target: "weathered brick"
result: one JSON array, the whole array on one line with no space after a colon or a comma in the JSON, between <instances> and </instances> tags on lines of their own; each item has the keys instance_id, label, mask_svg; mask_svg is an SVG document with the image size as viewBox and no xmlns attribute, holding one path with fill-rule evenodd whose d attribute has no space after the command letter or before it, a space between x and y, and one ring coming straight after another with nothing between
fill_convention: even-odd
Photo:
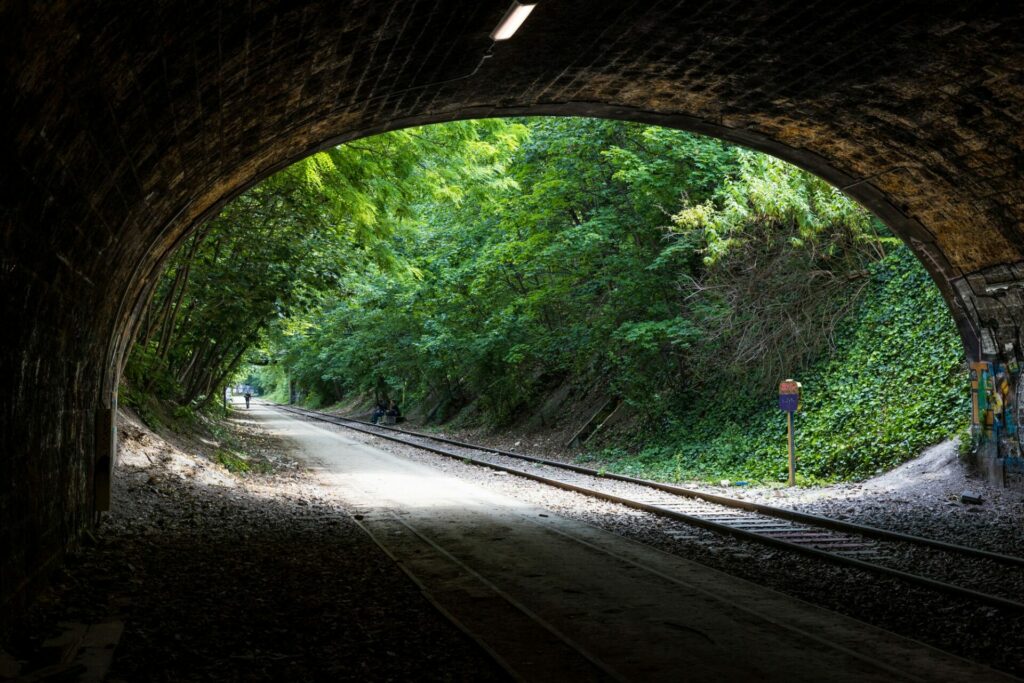
<instances>
[{"instance_id":1,"label":"weathered brick","mask_svg":"<svg viewBox=\"0 0 1024 683\"><path fill-rule=\"evenodd\" d=\"M324 144L398 126L476 115L575 114L617 116L714 134L786 158L843 187L909 240L946 294L971 354L982 323L1003 341L1024 317L1020 295L992 295L985 283L1021 282L1024 259L1024 133L1024 17L1016 4L871 0L855 3L808 3L795 0L637 3L566 0L542 3L513 41L493 46L493 56L470 76L491 44L487 37L509 0L247 2L189 3L173 0L113 4L89 0L77 3L0 3L0 246L0 512L0 613L5 615L31 582L89 521L93 409L110 402L119 357L163 257L195 224L254 180Z\"/></svg>"}]
</instances>

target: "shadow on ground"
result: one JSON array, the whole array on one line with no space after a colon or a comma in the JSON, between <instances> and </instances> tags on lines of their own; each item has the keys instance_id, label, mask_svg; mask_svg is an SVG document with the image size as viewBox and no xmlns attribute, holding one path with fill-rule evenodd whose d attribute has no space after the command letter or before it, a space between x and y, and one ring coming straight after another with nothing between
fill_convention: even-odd
<instances>
[{"instance_id":1,"label":"shadow on ground","mask_svg":"<svg viewBox=\"0 0 1024 683\"><path fill-rule=\"evenodd\" d=\"M103 524L93 544L72 557L49 593L39 602L8 650L16 658L27 659L43 637L53 633L58 620L92 623L118 617L126 623L110 674L111 679L162 681L433 680L499 680L507 677L477 645L441 616L397 567L338 505L317 498L298 475L276 483L264 477L262 490L252 491L251 481L230 485L205 483L165 468L160 457L149 464L123 464L117 472L114 511Z\"/></svg>"}]
</instances>

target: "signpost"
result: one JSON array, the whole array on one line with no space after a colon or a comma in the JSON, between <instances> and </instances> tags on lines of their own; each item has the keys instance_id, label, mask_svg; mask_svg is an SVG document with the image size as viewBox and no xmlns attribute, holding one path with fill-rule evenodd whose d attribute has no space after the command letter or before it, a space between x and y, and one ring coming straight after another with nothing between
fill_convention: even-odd
<instances>
[{"instance_id":1,"label":"signpost","mask_svg":"<svg viewBox=\"0 0 1024 683\"><path fill-rule=\"evenodd\" d=\"M787 413L788 451L789 457L789 471L788 486L795 486L795 459L793 415L799 409L801 390L801 384L791 379L787 379L779 384L779 408Z\"/></svg>"}]
</instances>

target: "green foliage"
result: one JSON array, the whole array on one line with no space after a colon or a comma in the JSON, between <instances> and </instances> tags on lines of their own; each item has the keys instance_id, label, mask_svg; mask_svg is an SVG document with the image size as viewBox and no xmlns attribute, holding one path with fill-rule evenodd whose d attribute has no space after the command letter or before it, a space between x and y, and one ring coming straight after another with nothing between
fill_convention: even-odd
<instances>
[{"instance_id":1,"label":"green foliage","mask_svg":"<svg viewBox=\"0 0 1024 683\"><path fill-rule=\"evenodd\" d=\"M595 457L615 468L676 480L691 476L777 480L784 469L784 421L774 406L775 384L786 375L800 376L809 392L798 422L802 475L808 481L863 477L955 432L964 410L959 343L937 290L907 250L868 214L826 183L779 160L684 132L630 123L584 119L533 118L458 123L399 131L358 141L311 157L237 198L176 255L159 286L127 374L133 384L191 406L208 400L246 361L253 363L249 380L274 400L298 399L315 406L365 394L420 406L428 419L442 421L461 412L492 426L508 425L562 384L620 399L632 409L632 430Z\"/></svg>"},{"instance_id":2,"label":"green foliage","mask_svg":"<svg viewBox=\"0 0 1024 683\"><path fill-rule=\"evenodd\" d=\"M971 429L970 423L965 423L957 435L958 443L958 455L962 458L966 458L976 451L978 444L979 435Z\"/></svg>"},{"instance_id":3,"label":"green foliage","mask_svg":"<svg viewBox=\"0 0 1024 683\"><path fill-rule=\"evenodd\" d=\"M463 196L459 204L427 200L414 208L415 238L395 246L419 277L398 279L379 269L364 270L343 281L342 294L272 341L289 378L307 395L329 402L351 394L378 392L381 384L431 408L471 403L492 425L506 425L557 381L605 387L651 419L672 412L687 388L729 380L759 391L817 358L832 342L834 325L859 298L869 264L881 257L890 241L870 216L822 181L777 160L684 132L626 123L583 119L529 119L495 170L513 181Z\"/></svg>"},{"instance_id":4,"label":"green foliage","mask_svg":"<svg viewBox=\"0 0 1024 683\"><path fill-rule=\"evenodd\" d=\"M872 267L868 294L837 330L835 350L799 374L804 390L802 407L795 419L798 470L804 483L865 478L913 457L926 447L962 432L969 409L962 346L942 298L922 266L905 248L900 248ZM608 467L620 472L663 479L700 478L715 480L723 477L785 482L787 469L785 414L778 410L774 392L749 395L743 385L724 384L715 391L695 398L687 408L636 439L642 445L634 456L616 448L589 455L587 459L607 461Z\"/></svg>"},{"instance_id":5,"label":"green foliage","mask_svg":"<svg viewBox=\"0 0 1024 683\"><path fill-rule=\"evenodd\" d=\"M217 449L214 453L214 461L223 466L228 470L235 473L240 473L247 472L249 468L247 461L243 459L235 453L226 449Z\"/></svg>"},{"instance_id":6,"label":"green foliage","mask_svg":"<svg viewBox=\"0 0 1024 683\"><path fill-rule=\"evenodd\" d=\"M228 204L216 218L199 229L173 256L143 321L143 328L126 370L126 380L143 391L180 404L205 403L217 396L245 359L246 352L258 346L270 328L288 330L292 320L318 307L325 296L336 296L348 271L370 269L396 277L415 277L415 270L395 254L417 201L432 200L459 203L469 194L460 189L467 182L481 191L490 177L499 186L508 185L493 166L493 157L506 145L514 145L520 127L482 121L454 123L444 127L409 129L359 141L318 153L268 179Z\"/></svg>"},{"instance_id":7,"label":"green foliage","mask_svg":"<svg viewBox=\"0 0 1024 683\"><path fill-rule=\"evenodd\" d=\"M367 269L344 282L343 295L326 304L304 327L284 330L273 341L290 379L328 400L385 386L444 412L472 401L491 423L506 424L558 377L606 383L639 397L655 385L671 383L698 328L672 304L673 271L693 258L693 249L682 249L666 234L671 210L687 197L702 202L712 197L720 180L739 170L737 151L719 142L665 129L587 119L531 119L523 124L504 122L518 133L489 168L504 181L463 193L460 203L425 201L416 206L416 238L396 244L417 278L396 279L380 269Z\"/></svg>"},{"instance_id":8,"label":"green foliage","mask_svg":"<svg viewBox=\"0 0 1024 683\"><path fill-rule=\"evenodd\" d=\"M163 423L158 414L158 410L154 407L155 399L151 396L134 387L142 385L126 382L119 388L119 402L135 412L145 425L155 430L163 428Z\"/></svg>"}]
</instances>

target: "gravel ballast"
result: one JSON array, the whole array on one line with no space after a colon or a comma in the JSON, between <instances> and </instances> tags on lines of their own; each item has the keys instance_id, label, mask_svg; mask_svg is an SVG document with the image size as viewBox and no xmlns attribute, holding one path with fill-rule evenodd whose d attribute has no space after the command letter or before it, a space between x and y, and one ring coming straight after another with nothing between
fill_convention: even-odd
<instances>
[{"instance_id":1,"label":"gravel ballast","mask_svg":"<svg viewBox=\"0 0 1024 683\"><path fill-rule=\"evenodd\" d=\"M251 425L235 421L244 451L275 465L271 474L235 476L204 458L176 449L131 420L122 422L122 461L116 473L114 510L101 526L94 543L72 556L51 589L39 600L12 642L5 645L9 660L19 660L24 675L41 641L57 632L57 621L95 622L122 619L126 628L116 651L110 678L130 681L507 680L507 676L482 649L435 610L416 587L358 526L341 504L325 497L314 481L288 458L282 445Z\"/></svg>"},{"instance_id":2,"label":"gravel ballast","mask_svg":"<svg viewBox=\"0 0 1024 683\"><path fill-rule=\"evenodd\" d=\"M346 431L347 435L520 499L727 572L1016 675L1024 676L1024 617L1019 613L980 605L853 569L843 568L754 543L741 541L612 503L561 490L514 475L498 472L319 421L323 428ZM987 549L1018 556L1024 555L1024 539L1020 533L1021 497L1013 491L988 487L968 478L955 458L955 446L948 445L872 482L815 489L792 490L703 487L714 492ZM888 562L902 569L946 577L950 582L1024 601L1024 572L986 564L960 564L957 559L903 546ZM502 456L444 446L466 455L562 479L573 475ZM966 485L982 492L986 504L968 507L955 502L957 492ZM631 484L605 482L623 496L629 496Z\"/></svg>"},{"instance_id":3,"label":"gravel ballast","mask_svg":"<svg viewBox=\"0 0 1024 683\"><path fill-rule=\"evenodd\" d=\"M175 439L174 447L131 420L122 424L122 462L116 474L114 512L105 520L94 543L78 552L5 650L24 666L43 638L53 634L58 620L94 623L117 617L126 623L111 674L112 679L165 681L240 680L501 680L508 677L483 651L437 612L410 581L359 527L339 501L332 500L287 453L288 448L239 414L234 427L245 451L270 474L235 476ZM1019 676L1024 676L1024 617L861 572L731 538L660 517L324 423L317 425L436 468L459 478L718 569ZM988 487L966 477L948 445L874 481L823 488L787 490L703 486L714 492L1024 556L1021 495ZM897 560L972 581L970 567L937 566L935 557L916 559L912 551ZM1021 601L1021 572L1006 572L996 588ZM512 466L555 477L551 469L489 455ZM964 487L981 493L983 504L967 506L957 500ZM630 484L616 490L628 497Z\"/></svg>"}]
</instances>

